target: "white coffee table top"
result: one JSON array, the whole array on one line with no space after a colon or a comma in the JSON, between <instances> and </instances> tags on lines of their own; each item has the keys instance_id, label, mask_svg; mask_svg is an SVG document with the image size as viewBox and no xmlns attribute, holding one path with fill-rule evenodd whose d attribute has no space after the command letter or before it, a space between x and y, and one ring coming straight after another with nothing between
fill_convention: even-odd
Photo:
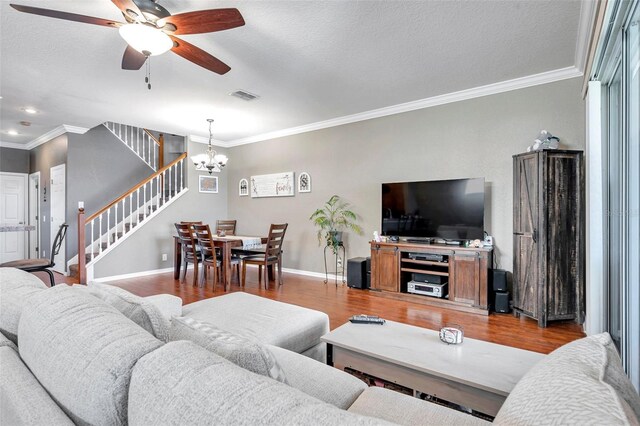
<instances>
[{"instance_id":1,"label":"white coffee table top","mask_svg":"<svg viewBox=\"0 0 640 426\"><path fill-rule=\"evenodd\" d=\"M431 330L391 321L387 321L384 325L346 323L333 331L322 337L322 341L341 348L433 375L506 396L525 373L546 355L465 337L462 345L448 345L440 341L438 332Z\"/></svg>"}]
</instances>

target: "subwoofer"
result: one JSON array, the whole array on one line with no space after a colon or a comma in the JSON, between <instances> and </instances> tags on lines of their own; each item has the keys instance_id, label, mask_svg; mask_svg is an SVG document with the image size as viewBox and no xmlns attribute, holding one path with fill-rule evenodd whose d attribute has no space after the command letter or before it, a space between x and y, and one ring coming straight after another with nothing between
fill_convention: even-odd
<instances>
[{"instance_id":1,"label":"subwoofer","mask_svg":"<svg viewBox=\"0 0 640 426\"><path fill-rule=\"evenodd\" d=\"M354 288L363 289L367 288L367 259L361 257L357 258L353 258L348 260L347 265L347 283L348 287Z\"/></svg>"}]
</instances>

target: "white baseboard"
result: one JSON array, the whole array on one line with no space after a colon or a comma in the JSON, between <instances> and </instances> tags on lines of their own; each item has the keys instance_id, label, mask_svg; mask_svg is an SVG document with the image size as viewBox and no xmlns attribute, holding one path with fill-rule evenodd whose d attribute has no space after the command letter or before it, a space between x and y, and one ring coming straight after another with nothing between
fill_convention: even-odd
<instances>
[{"instance_id":1,"label":"white baseboard","mask_svg":"<svg viewBox=\"0 0 640 426\"><path fill-rule=\"evenodd\" d=\"M107 282L119 280L128 279L164 273L171 272L175 269L172 267L159 269L144 271L126 274L116 275L93 279L93 281L102 282ZM302 270L287 268L283 268L283 272L292 274L312 277L325 279L325 274L322 272L317 272ZM328 274L328 281L334 281L337 279L340 284L341 276L333 274ZM257 265L247 265L251 268L257 267ZM188 265L189 268L192 268L192 265ZM346 282L346 275L345 280Z\"/></svg>"},{"instance_id":2,"label":"white baseboard","mask_svg":"<svg viewBox=\"0 0 640 426\"><path fill-rule=\"evenodd\" d=\"M94 281L101 282L107 282L125 279L128 279L152 275L169 272L172 272L174 268L170 267L171 268L165 268L138 272L126 274L116 275L106 277L98 278L94 278Z\"/></svg>"}]
</instances>

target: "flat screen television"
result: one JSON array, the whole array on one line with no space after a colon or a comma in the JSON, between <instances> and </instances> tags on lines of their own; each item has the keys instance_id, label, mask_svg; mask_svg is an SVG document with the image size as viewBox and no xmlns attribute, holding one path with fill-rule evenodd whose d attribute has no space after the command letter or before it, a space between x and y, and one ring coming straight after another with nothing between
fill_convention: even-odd
<instances>
[{"instance_id":1,"label":"flat screen television","mask_svg":"<svg viewBox=\"0 0 640 426\"><path fill-rule=\"evenodd\" d=\"M382 235L415 238L439 238L450 240L484 239L484 178L468 178L463 179L393 183L382 183Z\"/></svg>"}]
</instances>

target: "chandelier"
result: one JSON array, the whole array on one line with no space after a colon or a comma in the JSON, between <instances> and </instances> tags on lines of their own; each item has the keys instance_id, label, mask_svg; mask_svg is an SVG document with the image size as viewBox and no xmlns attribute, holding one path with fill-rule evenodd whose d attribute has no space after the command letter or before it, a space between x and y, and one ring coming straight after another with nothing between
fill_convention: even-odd
<instances>
[{"instance_id":1,"label":"chandelier","mask_svg":"<svg viewBox=\"0 0 640 426\"><path fill-rule=\"evenodd\" d=\"M214 172L220 172L221 168L225 166L228 160L227 156L223 154L217 154L212 145L212 128L213 119L206 119L209 123L209 140L207 149L205 153L199 154L191 157L192 160L197 170L207 170L211 174Z\"/></svg>"}]
</instances>

